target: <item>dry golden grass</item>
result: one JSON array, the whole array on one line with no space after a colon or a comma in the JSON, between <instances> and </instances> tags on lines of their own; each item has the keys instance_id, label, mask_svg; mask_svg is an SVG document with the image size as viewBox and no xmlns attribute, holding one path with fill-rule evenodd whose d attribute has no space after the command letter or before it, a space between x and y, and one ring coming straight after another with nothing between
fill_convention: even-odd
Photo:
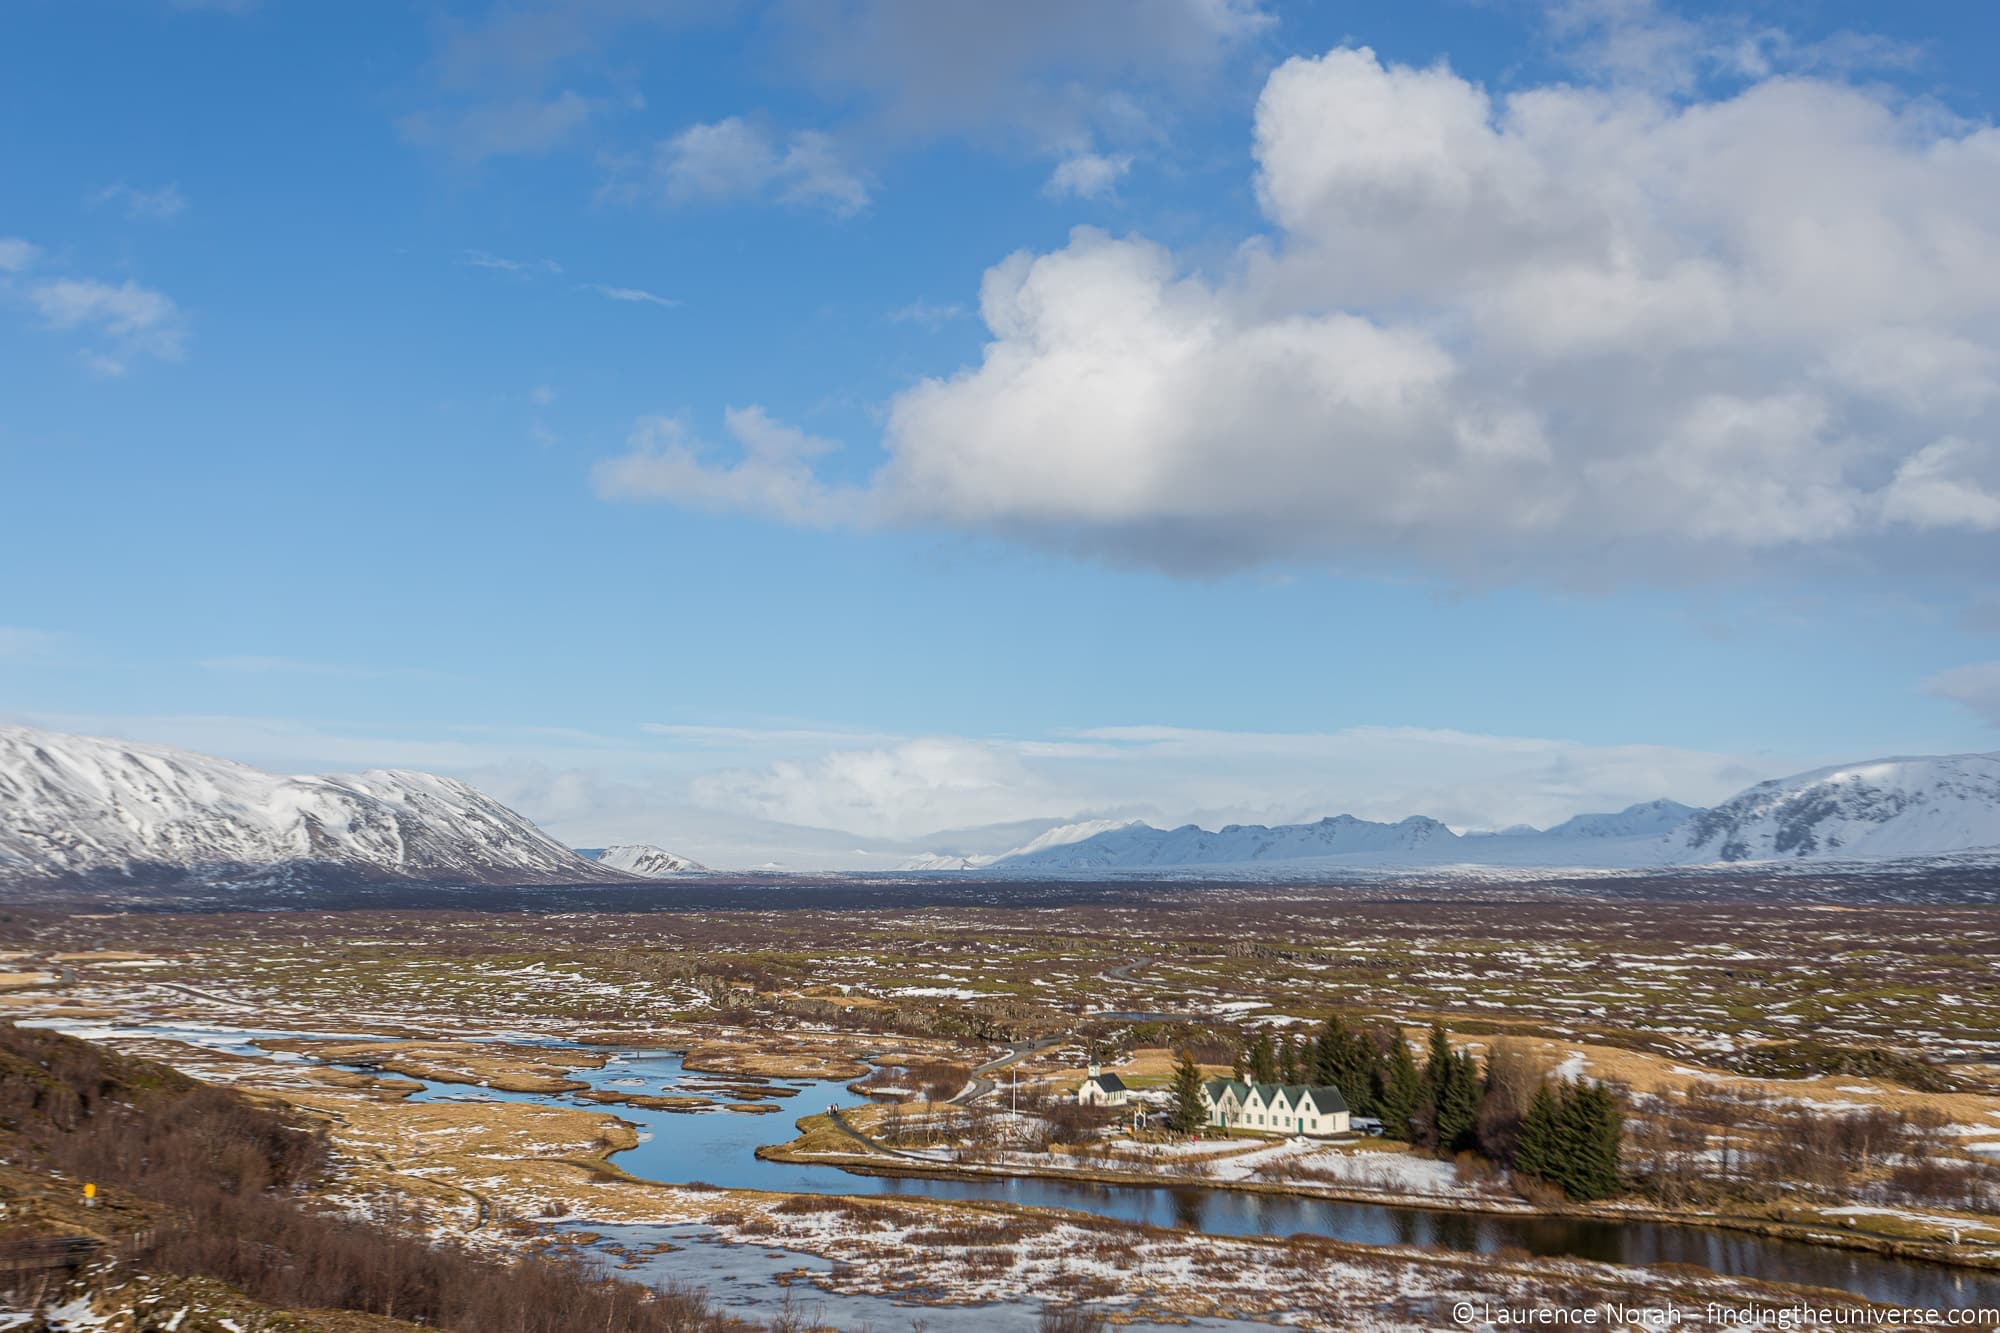
<instances>
[{"instance_id":1,"label":"dry golden grass","mask_svg":"<svg viewBox=\"0 0 2000 1333\"><path fill-rule=\"evenodd\" d=\"M1517 1037L1508 1040L1544 1055L1553 1067L1580 1051L1587 1075L1643 1091L1683 1092L1703 1084L1746 1095L1850 1106L1859 1104L1907 1113L1929 1107L1954 1122L2000 1133L2000 1097L1973 1093L1929 1093L1916 1091L1893 1082L1854 1075L1828 1075L1798 1079L1760 1079L1694 1065L1686 1061L1621 1048L1543 1038ZM1478 1038L1454 1037L1455 1044L1477 1044Z\"/></svg>"},{"instance_id":2,"label":"dry golden grass","mask_svg":"<svg viewBox=\"0 0 2000 1333\"><path fill-rule=\"evenodd\" d=\"M534 1047L426 1041L351 1042L298 1038L264 1041L270 1049L300 1052L324 1061L362 1063L412 1078L489 1087L504 1091L534 1093L572 1091L588 1086L568 1076L576 1067L601 1065L607 1056L570 1050L557 1053Z\"/></svg>"},{"instance_id":3,"label":"dry golden grass","mask_svg":"<svg viewBox=\"0 0 2000 1333\"><path fill-rule=\"evenodd\" d=\"M1102 1065L1103 1072L1115 1074L1129 1083L1137 1080L1156 1081L1170 1079L1179 1061L1178 1052L1166 1047L1142 1047L1134 1049L1128 1059L1120 1063ZM1080 1082L1088 1074L1084 1066L1070 1066L1053 1071L1054 1079ZM1199 1065L1204 1077L1228 1077L1232 1071L1229 1065Z\"/></svg>"}]
</instances>

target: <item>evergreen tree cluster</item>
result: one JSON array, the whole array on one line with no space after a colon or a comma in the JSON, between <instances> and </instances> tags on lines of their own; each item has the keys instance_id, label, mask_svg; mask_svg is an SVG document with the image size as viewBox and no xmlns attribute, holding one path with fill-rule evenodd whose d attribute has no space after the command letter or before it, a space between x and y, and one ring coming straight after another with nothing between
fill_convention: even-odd
<instances>
[{"instance_id":1,"label":"evergreen tree cluster","mask_svg":"<svg viewBox=\"0 0 2000 1333\"><path fill-rule=\"evenodd\" d=\"M1380 1119L1385 1137L1404 1140L1445 1153L1478 1151L1503 1165L1558 1186L1573 1200L1605 1198L1619 1190L1622 1117L1609 1091L1600 1085L1567 1081L1552 1082L1530 1071L1536 1089L1530 1101L1518 1063L1513 1078L1500 1078L1495 1056L1484 1071L1471 1053L1455 1051L1442 1025L1431 1028L1426 1059L1421 1068L1399 1030L1356 1030L1332 1016L1313 1039L1261 1029L1234 1062L1238 1078L1256 1082L1338 1087L1353 1115ZM1193 1098L1199 1103L1199 1074L1192 1074ZM1177 1105L1184 1074L1176 1070Z\"/></svg>"},{"instance_id":2,"label":"evergreen tree cluster","mask_svg":"<svg viewBox=\"0 0 2000 1333\"><path fill-rule=\"evenodd\" d=\"M1600 1085L1566 1080L1541 1085L1523 1118L1512 1168L1559 1186L1571 1200L1602 1199L1618 1192L1620 1181L1620 1145L1623 1129L1622 1116L1607 1089Z\"/></svg>"},{"instance_id":3,"label":"evergreen tree cluster","mask_svg":"<svg viewBox=\"0 0 2000 1333\"><path fill-rule=\"evenodd\" d=\"M1430 1141L1441 1153L1473 1150L1477 1145L1475 1132L1483 1090L1476 1062L1469 1053L1453 1052L1443 1026L1434 1025L1430 1033L1428 1056L1423 1075L1421 1100L1430 1122Z\"/></svg>"}]
</instances>

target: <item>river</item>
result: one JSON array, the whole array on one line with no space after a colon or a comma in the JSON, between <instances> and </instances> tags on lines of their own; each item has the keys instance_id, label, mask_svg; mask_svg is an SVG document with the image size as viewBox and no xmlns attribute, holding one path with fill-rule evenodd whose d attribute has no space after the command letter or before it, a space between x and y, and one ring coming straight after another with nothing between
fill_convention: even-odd
<instances>
[{"instance_id":1,"label":"river","mask_svg":"<svg viewBox=\"0 0 2000 1333\"><path fill-rule=\"evenodd\" d=\"M565 1094L514 1093L420 1079L411 1100L509 1101L584 1108L617 1116L639 1127L640 1143L616 1155L617 1165L636 1177L673 1185L699 1181L721 1187L797 1193L901 1195L1070 1209L1119 1220L1230 1236L1311 1234L1360 1244L1429 1246L1460 1252L1522 1251L1539 1257L1571 1257L1621 1264L1687 1263L1734 1276L1842 1289L1879 1302L1929 1308L2000 1307L2000 1275L1707 1227L1646 1222L1480 1214L1247 1192L1199 1185L1113 1185L1043 1178L935 1179L856 1175L836 1167L763 1161L754 1155L759 1145L788 1139L794 1119L834 1106L856 1106L867 1100L834 1081L772 1080L773 1086L795 1090L775 1114L662 1111L581 1101ZM716 1084L742 1086L742 1078L690 1073L674 1051L617 1050L601 1069L579 1069L571 1076L593 1088L624 1095L699 1094ZM270 1055L255 1043L260 1038L305 1034L167 1024L61 1024L82 1036L155 1036L243 1054ZM564 1047L570 1043L537 1038L535 1045Z\"/></svg>"}]
</instances>

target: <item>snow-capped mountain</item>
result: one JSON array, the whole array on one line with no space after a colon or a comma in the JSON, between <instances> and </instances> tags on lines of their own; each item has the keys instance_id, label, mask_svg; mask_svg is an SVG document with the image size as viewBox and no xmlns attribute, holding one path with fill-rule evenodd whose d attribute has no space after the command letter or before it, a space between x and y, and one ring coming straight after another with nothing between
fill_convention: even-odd
<instances>
[{"instance_id":1,"label":"snow-capped mountain","mask_svg":"<svg viewBox=\"0 0 2000 1333\"><path fill-rule=\"evenodd\" d=\"M301 883L334 879L496 884L578 883L627 879L623 872L599 869L541 832L529 820L461 782L420 772L377 770L351 775L280 776L231 761L155 746L0 725L0 880L223 881L255 877Z\"/></svg>"},{"instance_id":2,"label":"snow-capped mountain","mask_svg":"<svg viewBox=\"0 0 2000 1333\"><path fill-rule=\"evenodd\" d=\"M1165 831L1140 822L1123 824L1065 843L1037 848L1031 845L992 860L991 868L1012 871L1117 869L1238 864L1330 857L1357 854L1416 858L1433 844L1458 841L1448 827L1429 817L1414 816L1394 824L1378 823L1343 815L1301 825L1230 825L1212 832L1191 824Z\"/></svg>"},{"instance_id":3,"label":"snow-capped mountain","mask_svg":"<svg viewBox=\"0 0 2000 1333\"><path fill-rule=\"evenodd\" d=\"M1141 823L1111 826L1081 837L1060 838L1062 830L984 863L961 857L962 866L1002 873L1268 867L1290 874L1360 868L1475 866L1560 869L1645 869L1677 865L1805 859L1833 861L1933 856L2000 848L2000 753L1881 760L1823 769L1757 785L1708 811L1667 800L1645 802L1611 814L1581 814L1545 830L1522 826L1460 836L1432 818L1415 816L1390 825L1343 816L1295 826L1232 825L1213 832L1191 825L1166 831Z\"/></svg>"},{"instance_id":4,"label":"snow-capped mountain","mask_svg":"<svg viewBox=\"0 0 2000 1333\"><path fill-rule=\"evenodd\" d=\"M1661 799L1633 805L1615 814L1580 814L1545 830L1539 836L1554 839L1621 839L1639 837L1655 837L1668 833L1703 811L1673 800Z\"/></svg>"},{"instance_id":5,"label":"snow-capped mountain","mask_svg":"<svg viewBox=\"0 0 2000 1333\"><path fill-rule=\"evenodd\" d=\"M2000 752L1931 757L1891 758L1823 769L1762 783L1695 817L1668 839L1670 860L1690 863L1808 858L1822 860L1932 855L2000 846Z\"/></svg>"},{"instance_id":6,"label":"snow-capped mountain","mask_svg":"<svg viewBox=\"0 0 2000 1333\"><path fill-rule=\"evenodd\" d=\"M596 864L648 878L665 878L679 875L708 873L707 867L651 844L626 844L608 847L595 852L580 852Z\"/></svg>"}]
</instances>

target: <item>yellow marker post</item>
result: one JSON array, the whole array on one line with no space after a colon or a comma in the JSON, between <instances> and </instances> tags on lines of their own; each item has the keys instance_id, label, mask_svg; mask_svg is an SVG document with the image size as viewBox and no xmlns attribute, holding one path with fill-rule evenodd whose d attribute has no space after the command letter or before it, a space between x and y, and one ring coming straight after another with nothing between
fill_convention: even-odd
<instances>
[{"instance_id":1,"label":"yellow marker post","mask_svg":"<svg viewBox=\"0 0 2000 1333\"><path fill-rule=\"evenodd\" d=\"M84 1197L88 1207L94 1207L96 1203L97 1186L93 1183L86 1183L83 1188Z\"/></svg>"}]
</instances>

